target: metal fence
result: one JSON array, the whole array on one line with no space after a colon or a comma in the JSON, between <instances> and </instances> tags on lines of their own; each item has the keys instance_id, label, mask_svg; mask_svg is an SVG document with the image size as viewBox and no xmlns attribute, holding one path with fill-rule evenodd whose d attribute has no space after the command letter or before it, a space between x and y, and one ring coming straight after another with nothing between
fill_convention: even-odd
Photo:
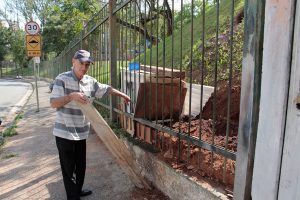
<instances>
[{"instance_id":1,"label":"metal fence","mask_svg":"<svg viewBox=\"0 0 300 200\"><path fill-rule=\"evenodd\" d=\"M0 78L7 77L11 77L18 78L24 76L28 76L33 74L33 70L31 68L27 67L21 66L18 64L14 62L10 61L1 61L0 64Z\"/></svg>"},{"instance_id":2,"label":"metal fence","mask_svg":"<svg viewBox=\"0 0 300 200\"><path fill-rule=\"evenodd\" d=\"M132 100L129 106L122 105L121 99L105 98L95 102L111 111L111 119L116 120L135 137L149 143L161 152L162 158L173 167L221 183L231 190L233 186L236 155L241 73L244 31L243 13L244 9L244 0L172 0L129 0L112 2L103 6L102 10L89 21L79 36L73 40L55 60L41 62L40 75L53 79L60 73L71 69L72 55L79 49L85 49L90 51L95 61L88 73L102 83L109 84L130 96Z\"/></svg>"}]
</instances>

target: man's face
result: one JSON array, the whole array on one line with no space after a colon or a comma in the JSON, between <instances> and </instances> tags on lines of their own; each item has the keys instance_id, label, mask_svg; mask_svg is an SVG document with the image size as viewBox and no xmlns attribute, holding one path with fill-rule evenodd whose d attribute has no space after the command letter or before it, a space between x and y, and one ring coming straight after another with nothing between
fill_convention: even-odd
<instances>
[{"instance_id":1,"label":"man's face","mask_svg":"<svg viewBox=\"0 0 300 200\"><path fill-rule=\"evenodd\" d=\"M90 62L80 62L79 59L73 59L72 61L74 69L75 74L78 79L81 80L83 77L87 72L89 68L90 64Z\"/></svg>"}]
</instances>

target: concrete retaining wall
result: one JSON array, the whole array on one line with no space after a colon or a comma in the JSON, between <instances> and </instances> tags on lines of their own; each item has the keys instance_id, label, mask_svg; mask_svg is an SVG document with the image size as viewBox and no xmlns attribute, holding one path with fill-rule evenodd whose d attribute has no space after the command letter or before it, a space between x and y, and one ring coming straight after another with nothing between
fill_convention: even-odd
<instances>
[{"instance_id":1,"label":"concrete retaining wall","mask_svg":"<svg viewBox=\"0 0 300 200\"><path fill-rule=\"evenodd\" d=\"M203 182L201 183L197 183L189 179L189 177L177 172L172 168L163 162L159 160L151 153L147 152L139 147L130 143L125 139L123 140L136 160L139 166L141 167L142 173L155 187L162 191L165 195L169 196L173 200L211 200L228 199L227 197L215 188L211 187L208 183Z\"/></svg>"}]
</instances>

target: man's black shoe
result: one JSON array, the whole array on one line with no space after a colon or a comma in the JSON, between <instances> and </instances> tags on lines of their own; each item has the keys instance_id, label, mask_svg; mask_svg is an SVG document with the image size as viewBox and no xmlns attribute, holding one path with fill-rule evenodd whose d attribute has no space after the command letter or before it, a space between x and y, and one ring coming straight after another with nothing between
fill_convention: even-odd
<instances>
[{"instance_id":1,"label":"man's black shoe","mask_svg":"<svg viewBox=\"0 0 300 200\"><path fill-rule=\"evenodd\" d=\"M87 196L92 194L92 191L87 189L83 189L80 194L81 198L83 196Z\"/></svg>"}]
</instances>

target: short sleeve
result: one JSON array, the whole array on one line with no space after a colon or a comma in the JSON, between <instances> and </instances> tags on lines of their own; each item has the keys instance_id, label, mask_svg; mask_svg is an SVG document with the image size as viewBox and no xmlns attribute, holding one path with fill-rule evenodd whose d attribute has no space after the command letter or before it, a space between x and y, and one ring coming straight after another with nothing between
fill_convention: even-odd
<instances>
[{"instance_id":1,"label":"short sleeve","mask_svg":"<svg viewBox=\"0 0 300 200\"><path fill-rule=\"evenodd\" d=\"M100 98L101 98L109 94L112 89L112 87L106 84L102 84L98 82L95 82L95 97Z\"/></svg>"},{"instance_id":2,"label":"short sleeve","mask_svg":"<svg viewBox=\"0 0 300 200\"><path fill-rule=\"evenodd\" d=\"M53 89L50 96L50 102L53 99L59 98L63 96L65 96L65 84L63 80L59 77L57 77L54 82Z\"/></svg>"}]
</instances>

